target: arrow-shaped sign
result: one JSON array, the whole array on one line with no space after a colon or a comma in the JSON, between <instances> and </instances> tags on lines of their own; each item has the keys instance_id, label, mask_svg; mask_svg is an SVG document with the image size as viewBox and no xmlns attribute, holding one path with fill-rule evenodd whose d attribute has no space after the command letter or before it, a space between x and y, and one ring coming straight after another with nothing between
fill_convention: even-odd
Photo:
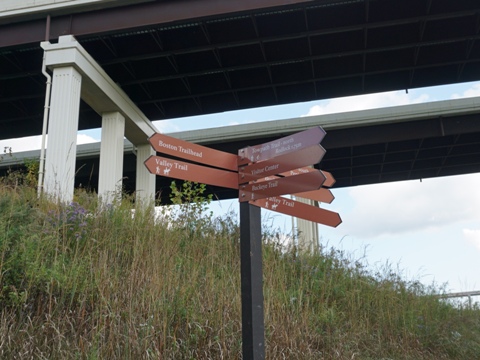
<instances>
[{"instance_id":1,"label":"arrow-shaped sign","mask_svg":"<svg viewBox=\"0 0 480 360\"><path fill-rule=\"evenodd\" d=\"M338 213L306 204L301 202L281 197L268 197L268 198L251 201L249 203L263 208L281 213L295 217L300 218L336 228L342 221Z\"/></svg>"},{"instance_id":2,"label":"arrow-shaped sign","mask_svg":"<svg viewBox=\"0 0 480 360\"><path fill-rule=\"evenodd\" d=\"M154 149L158 152L203 164L234 171L237 171L238 167L238 156L233 154L217 150L196 144L159 133L156 133L148 139Z\"/></svg>"},{"instance_id":3,"label":"arrow-shaped sign","mask_svg":"<svg viewBox=\"0 0 480 360\"><path fill-rule=\"evenodd\" d=\"M330 190L322 187L321 189L304 192L297 193L293 194L294 196L312 200L324 203L328 203L328 204L332 203L335 198Z\"/></svg>"},{"instance_id":4,"label":"arrow-shaped sign","mask_svg":"<svg viewBox=\"0 0 480 360\"><path fill-rule=\"evenodd\" d=\"M294 152L320 143L326 134L327 133L319 126L303 131L266 143L241 149L239 151L239 165L248 164L246 163L261 161L285 154Z\"/></svg>"},{"instance_id":5,"label":"arrow-shaped sign","mask_svg":"<svg viewBox=\"0 0 480 360\"><path fill-rule=\"evenodd\" d=\"M326 152L324 148L318 144L295 152L282 155L246 166L239 166L239 183L244 183L266 177L271 175L278 174L302 167L315 164L321 161Z\"/></svg>"},{"instance_id":6,"label":"arrow-shaped sign","mask_svg":"<svg viewBox=\"0 0 480 360\"><path fill-rule=\"evenodd\" d=\"M314 172L310 172L297 175L258 182L242 185L239 188L239 201L241 202L254 200L271 196L276 196L293 193L293 194L307 191L319 189L325 180L325 176L318 170Z\"/></svg>"},{"instance_id":7,"label":"arrow-shaped sign","mask_svg":"<svg viewBox=\"0 0 480 360\"><path fill-rule=\"evenodd\" d=\"M305 167L301 168L282 173L277 176L269 176L258 180L257 183L259 182L277 179L279 178L279 176L284 177L292 176L311 172L315 172L319 171L325 176L325 180L320 189L316 190L308 191L297 193L292 193L292 195L317 201L325 203L330 203L334 201L334 197L330 190L322 187L331 187L336 181L330 172L322 170L318 170L312 167Z\"/></svg>"},{"instance_id":8,"label":"arrow-shaped sign","mask_svg":"<svg viewBox=\"0 0 480 360\"><path fill-rule=\"evenodd\" d=\"M150 172L157 175L207 184L217 186L235 189L238 189L238 177L237 173L193 164L190 163L152 155L145 161L145 165Z\"/></svg>"},{"instance_id":9,"label":"arrow-shaped sign","mask_svg":"<svg viewBox=\"0 0 480 360\"><path fill-rule=\"evenodd\" d=\"M309 172L318 171L318 170L312 167L303 167L301 168L300 168L283 173L280 173L279 176L285 176L283 177L289 176L296 175ZM320 170L324 175L326 179L322 186L327 187L332 187L336 181L332 174L329 172L324 170Z\"/></svg>"}]
</instances>

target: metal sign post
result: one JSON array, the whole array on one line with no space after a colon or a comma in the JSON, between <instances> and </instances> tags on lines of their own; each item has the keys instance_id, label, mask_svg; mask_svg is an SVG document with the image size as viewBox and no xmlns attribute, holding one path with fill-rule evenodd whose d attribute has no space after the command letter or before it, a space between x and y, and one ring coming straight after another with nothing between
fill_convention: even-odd
<instances>
[{"instance_id":1,"label":"metal sign post","mask_svg":"<svg viewBox=\"0 0 480 360\"><path fill-rule=\"evenodd\" d=\"M254 206L245 201L240 204L240 244L241 266L241 289L242 311L242 341L243 359L256 360L265 358L264 319L262 256L261 221L261 212L260 207Z\"/></svg>"}]
</instances>

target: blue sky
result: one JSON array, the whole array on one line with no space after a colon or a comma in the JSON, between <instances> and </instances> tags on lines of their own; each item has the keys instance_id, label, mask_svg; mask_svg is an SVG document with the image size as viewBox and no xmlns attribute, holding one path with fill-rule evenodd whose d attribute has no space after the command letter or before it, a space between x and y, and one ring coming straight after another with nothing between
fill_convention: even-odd
<instances>
[{"instance_id":1,"label":"blue sky","mask_svg":"<svg viewBox=\"0 0 480 360\"><path fill-rule=\"evenodd\" d=\"M387 262L407 279L419 280L426 284L445 284L448 292L480 290L480 174L411 181L332 189L336 200L325 208L340 213L344 222L335 229L319 226L322 244L342 249L351 254L355 258L363 258L372 269L381 268ZM411 89L408 93L401 91L264 108L154 122L161 132L173 132L291 118L435 101L466 97L480 96L480 82L431 88ZM9 145L14 153L41 147L39 137L0 141L0 150ZM263 217L273 222L274 226L291 232L291 218L262 210ZM78 143L86 143L100 140L100 130L79 131ZM217 212L239 209L236 201L225 201L212 207Z\"/></svg>"}]
</instances>

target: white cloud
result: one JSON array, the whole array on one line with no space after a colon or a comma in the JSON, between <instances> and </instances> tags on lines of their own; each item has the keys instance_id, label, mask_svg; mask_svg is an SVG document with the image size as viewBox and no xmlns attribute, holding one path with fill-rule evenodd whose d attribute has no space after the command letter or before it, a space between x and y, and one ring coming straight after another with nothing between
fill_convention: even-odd
<instances>
[{"instance_id":1,"label":"white cloud","mask_svg":"<svg viewBox=\"0 0 480 360\"><path fill-rule=\"evenodd\" d=\"M480 83L476 83L478 84L475 84L470 88L464 91L463 93L459 94L456 93L452 94L451 98L454 99L464 98L480 96Z\"/></svg>"},{"instance_id":2,"label":"white cloud","mask_svg":"<svg viewBox=\"0 0 480 360\"><path fill-rule=\"evenodd\" d=\"M163 120L153 121L153 123L156 127L160 133L168 133L181 131L181 129L178 124L177 125L178 121L177 119L174 119L170 120Z\"/></svg>"},{"instance_id":3,"label":"white cloud","mask_svg":"<svg viewBox=\"0 0 480 360\"><path fill-rule=\"evenodd\" d=\"M29 136L31 137L16 138L14 139L0 140L0 149L3 153L3 148L10 148L13 154L20 152L33 150L37 150L41 148L41 136ZM97 142L100 141L88 135L79 133L77 136L77 144L84 144L88 143ZM48 144L48 135L46 143Z\"/></svg>"},{"instance_id":4,"label":"white cloud","mask_svg":"<svg viewBox=\"0 0 480 360\"><path fill-rule=\"evenodd\" d=\"M379 108L390 106L405 105L426 102L430 100L429 94L422 94L418 96L414 96L401 91L354 96L323 101L311 107L305 116L321 115L328 114Z\"/></svg>"},{"instance_id":5,"label":"white cloud","mask_svg":"<svg viewBox=\"0 0 480 360\"><path fill-rule=\"evenodd\" d=\"M97 142L100 141L92 137L85 134L78 134L77 137L77 145L91 143Z\"/></svg>"},{"instance_id":6,"label":"white cloud","mask_svg":"<svg viewBox=\"0 0 480 360\"><path fill-rule=\"evenodd\" d=\"M463 230L463 234L467 241L472 244L479 250L480 250L480 229L470 229L466 228L464 229Z\"/></svg>"},{"instance_id":7,"label":"white cloud","mask_svg":"<svg viewBox=\"0 0 480 360\"><path fill-rule=\"evenodd\" d=\"M13 139L1 140L0 143L0 147L2 150L6 147L11 149L12 153L14 153L38 149L41 147L41 136L32 136L26 137Z\"/></svg>"},{"instance_id":8,"label":"white cloud","mask_svg":"<svg viewBox=\"0 0 480 360\"><path fill-rule=\"evenodd\" d=\"M385 234L398 234L430 229L440 229L462 221L475 220L480 218L480 193L477 189L480 181L480 174L423 180L381 184L354 187L349 190L349 194L354 203L352 210L345 215L343 225L348 233L363 238L373 237Z\"/></svg>"}]
</instances>

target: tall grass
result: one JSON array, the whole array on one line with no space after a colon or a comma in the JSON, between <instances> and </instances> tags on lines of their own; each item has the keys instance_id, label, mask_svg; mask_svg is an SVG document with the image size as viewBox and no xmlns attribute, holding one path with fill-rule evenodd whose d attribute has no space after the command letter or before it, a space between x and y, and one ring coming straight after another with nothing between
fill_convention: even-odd
<instances>
[{"instance_id":1,"label":"tall grass","mask_svg":"<svg viewBox=\"0 0 480 360\"><path fill-rule=\"evenodd\" d=\"M161 220L155 221L151 210L131 212L132 202L126 199L112 207L99 207L94 196L78 191L73 204L61 205L37 199L34 190L27 186L12 186L4 182L0 184L0 358L11 359L241 359L240 271L238 226L232 216L214 217L210 214L199 218L199 206L184 212L170 213ZM276 241L276 233L265 230L264 261L264 278L266 353L269 359L480 359L480 313L478 308L459 308L439 300L435 295L441 290L403 279L387 265L382 272L372 273L360 262L339 251L324 249L315 255L298 255L294 249L287 250Z\"/></svg>"}]
</instances>

